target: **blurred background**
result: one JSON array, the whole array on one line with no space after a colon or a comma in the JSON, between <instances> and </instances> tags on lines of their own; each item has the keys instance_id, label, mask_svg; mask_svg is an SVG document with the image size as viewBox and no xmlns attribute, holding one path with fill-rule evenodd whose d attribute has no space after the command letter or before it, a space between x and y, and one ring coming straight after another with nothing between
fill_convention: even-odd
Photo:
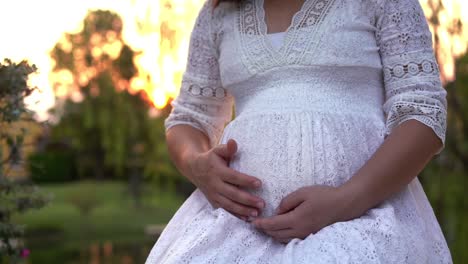
<instances>
[{"instance_id":1,"label":"blurred background","mask_svg":"<svg viewBox=\"0 0 468 264\"><path fill-rule=\"evenodd\" d=\"M7 263L143 263L163 227L195 187L180 175L170 161L166 148L163 121L170 111L170 100L177 96L188 53L189 38L193 23L204 0L92 0L70 1L48 0L17 0L2 4L0 19L0 184L0 261ZM449 108L446 149L431 161L420 177L448 242L455 263L468 263L468 95L468 2L464 0L420 0L433 33L434 47L441 70L441 77L448 94Z\"/></svg>"}]
</instances>

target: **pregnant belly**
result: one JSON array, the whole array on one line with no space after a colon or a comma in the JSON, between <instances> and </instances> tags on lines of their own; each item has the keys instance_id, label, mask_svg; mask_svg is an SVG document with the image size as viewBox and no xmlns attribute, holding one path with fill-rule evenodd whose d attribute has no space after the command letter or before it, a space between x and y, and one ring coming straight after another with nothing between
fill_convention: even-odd
<instances>
[{"instance_id":1,"label":"pregnant belly","mask_svg":"<svg viewBox=\"0 0 468 264\"><path fill-rule=\"evenodd\" d=\"M238 151L235 157L231 160L230 167L241 172L257 177L262 181L262 188L250 192L266 200L266 207L263 211L263 216L271 216L283 197L303 186L314 185L322 185L339 186L352 176L371 156L383 141L384 129L382 120L371 119L365 116L347 115L305 111L292 111L285 113L257 113L249 115L241 115L228 124L221 139L221 143L226 143L228 139L234 139L238 144Z\"/></svg>"}]
</instances>

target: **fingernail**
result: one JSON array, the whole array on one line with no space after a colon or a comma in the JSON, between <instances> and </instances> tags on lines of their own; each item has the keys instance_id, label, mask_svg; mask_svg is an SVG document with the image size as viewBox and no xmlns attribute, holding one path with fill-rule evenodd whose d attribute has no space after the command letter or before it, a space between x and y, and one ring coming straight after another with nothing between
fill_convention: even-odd
<instances>
[{"instance_id":1,"label":"fingernail","mask_svg":"<svg viewBox=\"0 0 468 264\"><path fill-rule=\"evenodd\" d=\"M260 187L261 186L261 182L259 181L255 181L254 184L255 187Z\"/></svg>"},{"instance_id":2,"label":"fingernail","mask_svg":"<svg viewBox=\"0 0 468 264\"><path fill-rule=\"evenodd\" d=\"M265 207L264 206L263 202L258 202L256 203L257 207L261 208Z\"/></svg>"},{"instance_id":3,"label":"fingernail","mask_svg":"<svg viewBox=\"0 0 468 264\"><path fill-rule=\"evenodd\" d=\"M258 215L257 211L253 211L251 212L251 216L257 217L256 216Z\"/></svg>"}]
</instances>

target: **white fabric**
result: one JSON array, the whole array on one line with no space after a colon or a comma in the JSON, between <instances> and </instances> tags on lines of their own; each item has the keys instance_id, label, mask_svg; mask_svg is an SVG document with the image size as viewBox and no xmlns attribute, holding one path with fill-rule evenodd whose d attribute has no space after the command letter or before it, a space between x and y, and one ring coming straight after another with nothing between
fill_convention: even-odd
<instances>
[{"instance_id":1,"label":"white fabric","mask_svg":"<svg viewBox=\"0 0 468 264\"><path fill-rule=\"evenodd\" d=\"M285 32L279 32L277 33L273 33L267 34L268 38L268 39L272 45L275 50L279 50L283 43L284 42Z\"/></svg>"},{"instance_id":2,"label":"white fabric","mask_svg":"<svg viewBox=\"0 0 468 264\"><path fill-rule=\"evenodd\" d=\"M204 132L213 146L233 138L238 142L238 154L229 165L234 169L260 178L263 183L261 190L251 192L262 197L268 203L263 215L270 216L283 197L303 186L318 184L338 186L348 180L372 155L396 126L409 119L417 120L428 126L444 143L446 126L446 93L440 82L438 66L433 54L431 34L418 0L306 0L300 11L296 13L278 50L268 39L262 0L248 0L239 5L223 1L212 13L210 0L202 9L193 29L187 66L179 95L172 103L173 109L165 123L166 129L179 124L188 124ZM146 263L451 263L451 256L436 218L419 181L416 177L405 189L357 219L333 224L302 240L295 239L286 245L277 242L220 208L214 210L198 189L188 198L170 221L149 255ZM231 120L235 104L235 120Z\"/></svg>"}]
</instances>

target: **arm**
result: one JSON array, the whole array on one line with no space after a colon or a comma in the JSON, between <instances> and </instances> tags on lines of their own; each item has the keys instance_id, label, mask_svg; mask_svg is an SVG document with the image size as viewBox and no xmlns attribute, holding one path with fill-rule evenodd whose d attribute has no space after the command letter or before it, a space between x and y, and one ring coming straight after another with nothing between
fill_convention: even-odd
<instances>
[{"instance_id":1,"label":"arm","mask_svg":"<svg viewBox=\"0 0 468 264\"><path fill-rule=\"evenodd\" d=\"M181 174L195 184L194 180L191 174L191 170L188 161L193 161L195 156L208 151L210 148L209 140L205 133L204 133L190 125L180 124L172 127L166 131L166 141L170 157Z\"/></svg>"},{"instance_id":2,"label":"arm","mask_svg":"<svg viewBox=\"0 0 468 264\"><path fill-rule=\"evenodd\" d=\"M433 130L429 128L425 125L415 120L409 120L396 127L393 131L371 158L348 182L339 187L343 201L343 207L345 217L341 220L348 220L361 216L369 209L374 207L394 194L400 191L418 175L442 146L440 139L434 134Z\"/></svg>"},{"instance_id":3,"label":"arm","mask_svg":"<svg viewBox=\"0 0 468 264\"><path fill-rule=\"evenodd\" d=\"M171 102L172 110L164 123L166 130L166 140L170 156L179 171L193 183L195 184L188 161L192 161L196 155L206 152L217 144L225 124L230 121L232 113L233 99L222 86L219 76L219 69L216 49L213 39L211 9L207 0L199 12L191 33L189 51L186 69L183 76L179 95Z\"/></svg>"},{"instance_id":4,"label":"arm","mask_svg":"<svg viewBox=\"0 0 468 264\"><path fill-rule=\"evenodd\" d=\"M335 222L345 221L361 216L367 211L400 191L418 175L435 154L439 154L444 147L446 124L446 91L441 85L438 68L432 47L432 37L422 10L418 0L383 0L383 5L378 10L377 30L376 35L383 67L386 98L383 108L386 115L386 138L380 147L364 165L351 178L348 182L337 188L326 186L309 186L292 193L283 199L278 210L278 215L270 219L257 220L254 224L279 241L288 241L293 237L303 238ZM290 228L285 231L275 231L286 228ZM309 221L300 221L300 219L309 219Z\"/></svg>"},{"instance_id":5,"label":"arm","mask_svg":"<svg viewBox=\"0 0 468 264\"><path fill-rule=\"evenodd\" d=\"M377 37L384 71L385 87L387 100L384 105L384 110L387 115L387 131L388 137L372 157L347 183L340 187L343 196L347 197L346 208L349 218L358 217L368 210L401 190L419 174L431 159L435 155L440 153L444 147L446 124L446 92L440 82L439 72L432 47L432 37L422 10L417 0L398 1L386 1L379 16Z\"/></svg>"},{"instance_id":6,"label":"arm","mask_svg":"<svg viewBox=\"0 0 468 264\"><path fill-rule=\"evenodd\" d=\"M167 146L171 158L180 172L201 190L212 206L223 208L241 218L248 216L262 208L264 203L261 199L250 194L240 188L258 188L260 183L258 179L231 169L228 165L229 159L236 153L237 147L235 140L231 140L226 144L218 144L225 125L231 120L234 100L231 94L223 87L220 79L217 48L214 41L216 33L212 31L213 18L210 0L207 0L200 11L191 34L190 46L186 70L183 76L179 95L171 103L173 109L165 121Z\"/></svg>"}]
</instances>

